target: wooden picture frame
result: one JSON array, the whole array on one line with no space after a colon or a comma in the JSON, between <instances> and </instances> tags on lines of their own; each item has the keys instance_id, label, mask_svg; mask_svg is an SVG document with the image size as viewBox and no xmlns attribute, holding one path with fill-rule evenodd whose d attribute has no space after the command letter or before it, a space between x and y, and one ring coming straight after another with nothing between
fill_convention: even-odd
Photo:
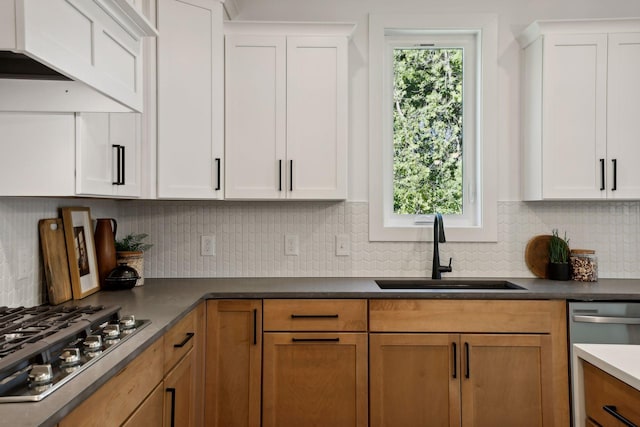
<instances>
[{"instance_id":1,"label":"wooden picture frame","mask_svg":"<svg viewBox=\"0 0 640 427\"><path fill-rule=\"evenodd\" d=\"M93 227L89 207L66 207L61 209L67 253L72 289L73 299L76 300L83 298L100 290L98 275L97 261L93 233Z\"/></svg>"}]
</instances>

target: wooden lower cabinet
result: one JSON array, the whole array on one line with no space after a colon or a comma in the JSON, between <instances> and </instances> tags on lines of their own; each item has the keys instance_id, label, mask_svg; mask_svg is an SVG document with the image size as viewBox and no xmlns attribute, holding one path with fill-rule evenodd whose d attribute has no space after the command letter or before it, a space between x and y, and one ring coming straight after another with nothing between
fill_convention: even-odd
<instances>
[{"instance_id":1,"label":"wooden lower cabinet","mask_svg":"<svg viewBox=\"0 0 640 427\"><path fill-rule=\"evenodd\" d=\"M550 417L553 401L543 401L543 388L549 388L549 379L542 373L547 373L552 362L549 351L549 337L543 335L437 334L370 334L370 400L371 426L461 426L497 426L501 425L534 426L551 425Z\"/></svg>"},{"instance_id":2,"label":"wooden lower cabinet","mask_svg":"<svg viewBox=\"0 0 640 427\"><path fill-rule=\"evenodd\" d=\"M205 425L219 427L256 427L260 425L261 413L262 320L262 300L207 300L207 320L205 402Z\"/></svg>"},{"instance_id":3,"label":"wooden lower cabinet","mask_svg":"<svg viewBox=\"0 0 640 427\"><path fill-rule=\"evenodd\" d=\"M596 425L604 427L622 427L630 425L640 425L640 391L623 382L586 361L582 361L584 377L584 387L585 409L588 418L587 425ZM618 417L626 419L629 423L623 423Z\"/></svg>"},{"instance_id":4,"label":"wooden lower cabinet","mask_svg":"<svg viewBox=\"0 0 640 427\"><path fill-rule=\"evenodd\" d=\"M164 426L189 427L195 427L195 408L194 401L195 397L194 382L194 351L192 348L165 377L164 382Z\"/></svg>"},{"instance_id":5,"label":"wooden lower cabinet","mask_svg":"<svg viewBox=\"0 0 640 427\"><path fill-rule=\"evenodd\" d=\"M371 333L370 338L370 426L460 426L460 370L459 355L460 339L458 334L385 334Z\"/></svg>"},{"instance_id":6,"label":"wooden lower cabinet","mask_svg":"<svg viewBox=\"0 0 640 427\"><path fill-rule=\"evenodd\" d=\"M294 427L301 426L364 427L368 425L367 406L368 389L367 384L367 333L284 333L270 332L264 334L263 379L263 427Z\"/></svg>"},{"instance_id":7,"label":"wooden lower cabinet","mask_svg":"<svg viewBox=\"0 0 640 427\"><path fill-rule=\"evenodd\" d=\"M370 423L372 427L393 426L462 426L466 427L523 426L565 427L569 424L569 399L566 334L566 309L564 301L499 301L467 300L463 301L411 300L370 300Z\"/></svg>"},{"instance_id":8,"label":"wooden lower cabinet","mask_svg":"<svg viewBox=\"0 0 640 427\"><path fill-rule=\"evenodd\" d=\"M550 349L551 340L548 335L533 334L529 335L505 334L462 334L460 338L462 346L461 358L463 366L461 370L462 426L487 427L504 425L523 426L553 426L553 410L555 402L549 392L553 388L550 374L553 362Z\"/></svg>"}]
</instances>

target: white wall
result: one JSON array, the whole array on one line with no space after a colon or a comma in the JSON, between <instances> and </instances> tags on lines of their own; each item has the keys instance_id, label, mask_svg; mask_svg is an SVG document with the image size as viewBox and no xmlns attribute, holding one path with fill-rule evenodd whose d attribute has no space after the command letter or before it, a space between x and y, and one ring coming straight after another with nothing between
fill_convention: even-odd
<instances>
[{"instance_id":1,"label":"white wall","mask_svg":"<svg viewBox=\"0 0 640 427\"><path fill-rule=\"evenodd\" d=\"M351 120L349 162L349 199L355 201L368 201L368 14L392 13L431 14L455 12L497 13L499 18L499 184L499 201L520 200L520 136L519 103L520 49L514 37L534 20L628 17L640 16L640 1L634 0L403 0L236 0L240 8L238 20L311 21L345 21L358 23L350 47L351 99L350 114Z\"/></svg>"}]
</instances>

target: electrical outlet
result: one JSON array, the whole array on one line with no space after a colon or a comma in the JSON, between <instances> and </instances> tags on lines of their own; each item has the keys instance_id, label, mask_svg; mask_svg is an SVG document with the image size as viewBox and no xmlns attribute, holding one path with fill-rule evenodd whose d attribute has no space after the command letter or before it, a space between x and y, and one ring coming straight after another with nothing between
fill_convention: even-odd
<instances>
[{"instance_id":1,"label":"electrical outlet","mask_svg":"<svg viewBox=\"0 0 640 427\"><path fill-rule=\"evenodd\" d=\"M339 234L335 236L336 246L336 256L350 256L350 240L348 234Z\"/></svg>"},{"instance_id":2,"label":"electrical outlet","mask_svg":"<svg viewBox=\"0 0 640 427\"><path fill-rule=\"evenodd\" d=\"M215 235L201 235L201 256L215 256L215 246L216 242L215 239Z\"/></svg>"},{"instance_id":3,"label":"electrical outlet","mask_svg":"<svg viewBox=\"0 0 640 427\"><path fill-rule=\"evenodd\" d=\"M298 235L294 234L285 234L285 256L299 256L299 240Z\"/></svg>"}]
</instances>

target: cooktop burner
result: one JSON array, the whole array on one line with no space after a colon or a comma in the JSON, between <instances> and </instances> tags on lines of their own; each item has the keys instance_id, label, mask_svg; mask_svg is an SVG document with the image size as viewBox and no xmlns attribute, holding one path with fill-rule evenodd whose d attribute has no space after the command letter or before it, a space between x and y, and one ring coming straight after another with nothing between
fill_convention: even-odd
<instances>
[{"instance_id":1,"label":"cooktop burner","mask_svg":"<svg viewBox=\"0 0 640 427\"><path fill-rule=\"evenodd\" d=\"M39 401L51 393L119 344L151 322L147 320L138 320L132 315L119 315L120 306L38 306L28 308L22 307L14 308L0 307L0 403L6 402Z\"/></svg>"}]
</instances>

